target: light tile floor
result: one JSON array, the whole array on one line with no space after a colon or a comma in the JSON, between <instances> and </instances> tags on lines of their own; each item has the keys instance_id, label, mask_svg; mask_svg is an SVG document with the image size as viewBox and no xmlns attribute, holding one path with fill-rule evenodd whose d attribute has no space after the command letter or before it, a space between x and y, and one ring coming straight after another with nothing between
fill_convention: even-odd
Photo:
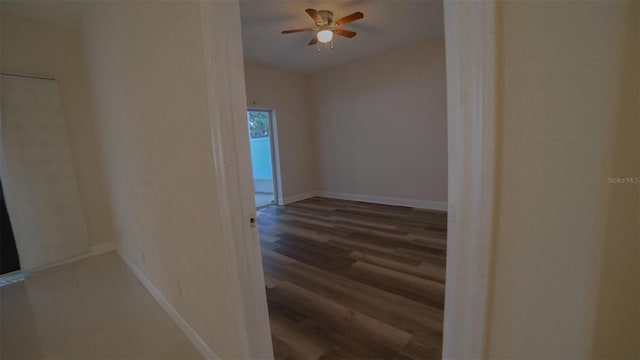
<instances>
[{"instance_id":1,"label":"light tile floor","mask_svg":"<svg viewBox=\"0 0 640 360\"><path fill-rule=\"evenodd\" d=\"M146 290L115 252L102 255L32 274L24 282L0 288L0 359L44 358L75 359L201 359L200 354Z\"/></svg>"}]
</instances>

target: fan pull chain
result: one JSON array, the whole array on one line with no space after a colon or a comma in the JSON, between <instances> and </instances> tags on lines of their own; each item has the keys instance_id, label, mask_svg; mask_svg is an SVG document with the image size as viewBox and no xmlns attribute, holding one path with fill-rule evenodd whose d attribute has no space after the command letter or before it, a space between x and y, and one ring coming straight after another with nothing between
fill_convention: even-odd
<instances>
[{"instance_id":1,"label":"fan pull chain","mask_svg":"<svg viewBox=\"0 0 640 360\"><path fill-rule=\"evenodd\" d=\"M335 49L334 48L334 40L332 37L331 44L331 50Z\"/></svg>"},{"instance_id":2,"label":"fan pull chain","mask_svg":"<svg viewBox=\"0 0 640 360\"><path fill-rule=\"evenodd\" d=\"M317 46L317 52L318 52L322 51L320 49L320 44L318 41Z\"/></svg>"}]
</instances>

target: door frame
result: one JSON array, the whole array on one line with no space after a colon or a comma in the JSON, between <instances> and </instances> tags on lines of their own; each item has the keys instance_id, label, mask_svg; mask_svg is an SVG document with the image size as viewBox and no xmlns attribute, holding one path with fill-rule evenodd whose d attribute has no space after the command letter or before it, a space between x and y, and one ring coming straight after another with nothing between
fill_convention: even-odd
<instances>
[{"instance_id":1,"label":"door frame","mask_svg":"<svg viewBox=\"0 0 640 360\"><path fill-rule=\"evenodd\" d=\"M240 10L239 1L217 1L199 0L203 55L210 125L213 148L214 168L217 177L216 188L218 195L223 236L231 251L229 260L238 271L238 277L230 280L239 288L241 303L235 316L243 331L237 335L243 346L242 358L261 359L273 359L273 352L261 252L257 227L253 180L247 126L247 106L242 47ZM210 351L204 353L206 358L219 358Z\"/></svg>"},{"instance_id":2,"label":"door frame","mask_svg":"<svg viewBox=\"0 0 640 360\"><path fill-rule=\"evenodd\" d=\"M274 185L274 200L276 205L284 205L283 201L280 168L280 160L278 143L278 139L276 119L276 110L271 108L252 107L248 107L246 112L253 111L268 112L268 122L270 147L271 153L272 173ZM266 205L258 208L259 209L270 205Z\"/></svg>"},{"instance_id":3,"label":"door frame","mask_svg":"<svg viewBox=\"0 0 640 360\"><path fill-rule=\"evenodd\" d=\"M493 284L493 268L494 234L497 220L496 216L497 188L495 173L499 159L496 154L499 124L497 108L497 85L499 70L496 25L498 6L494 0L481 1L444 1L447 90L448 144L448 215L447 259L443 343L443 358L488 358L489 324L491 320L491 295Z\"/></svg>"},{"instance_id":4,"label":"door frame","mask_svg":"<svg viewBox=\"0 0 640 360\"><path fill-rule=\"evenodd\" d=\"M487 358L488 324L491 319L492 258L495 223L496 184L494 175L499 161L495 151L499 126L496 110L496 75L500 75L496 53L496 29L497 7L494 0L482 1L444 1L444 8L447 84L448 160L448 197L449 208L445 296L443 358ZM246 101L239 6L238 1L228 2L224 12L215 12L211 2L201 0L205 59L208 71L207 78L211 96L212 112L214 119L212 129L217 143L216 152L218 165L232 171L219 170L225 180L219 187L220 196L231 210L225 217L228 221L226 230L234 240L238 254L244 316L249 341L248 358L272 358L273 356L258 235L255 226L255 211L246 125ZM217 47L215 39L223 39Z\"/></svg>"}]
</instances>

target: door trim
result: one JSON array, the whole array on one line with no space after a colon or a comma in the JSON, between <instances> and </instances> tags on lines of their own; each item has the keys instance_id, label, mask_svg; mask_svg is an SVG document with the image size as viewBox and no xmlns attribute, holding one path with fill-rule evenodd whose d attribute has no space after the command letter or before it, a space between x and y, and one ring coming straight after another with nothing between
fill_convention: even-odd
<instances>
[{"instance_id":1,"label":"door trim","mask_svg":"<svg viewBox=\"0 0 640 360\"><path fill-rule=\"evenodd\" d=\"M495 150L497 122L496 111L496 35L495 31L496 3L491 1L445 1L444 6L447 86L448 140L448 201L449 205L443 346L443 358L487 358L492 278L492 256L494 243L496 186L494 178L497 159Z\"/></svg>"},{"instance_id":2,"label":"door trim","mask_svg":"<svg viewBox=\"0 0 640 360\"><path fill-rule=\"evenodd\" d=\"M216 1L200 0L202 45L212 141L215 175L220 180L216 184L225 247L230 250L228 261L239 270L236 278L229 278L230 282L237 284L241 298L241 311L235 315L240 324L241 332L234 335L243 342L243 354L237 357L252 359L273 359L273 352L260 245L255 219L256 213L251 172L246 112L247 108L241 33L239 1Z\"/></svg>"}]
</instances>

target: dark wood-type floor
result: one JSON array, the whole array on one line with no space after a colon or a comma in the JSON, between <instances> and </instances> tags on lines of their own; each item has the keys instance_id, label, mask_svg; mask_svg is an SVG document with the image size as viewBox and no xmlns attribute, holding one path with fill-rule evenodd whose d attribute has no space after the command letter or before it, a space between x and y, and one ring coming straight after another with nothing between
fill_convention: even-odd
<instances>
[{"instance_id":1,"label":"dark wood-type floor","mask_svg":"<svg viewBox=\"0 0 640 360\"><path fill-rule=\"evenodd\" d=\"M268 305L275 356L279 359L422 359L441 358L446 248L446 212L441 212L316 197L288 205L268 207L257 212L263 257Z\"/></svg>"}]
</instances>

